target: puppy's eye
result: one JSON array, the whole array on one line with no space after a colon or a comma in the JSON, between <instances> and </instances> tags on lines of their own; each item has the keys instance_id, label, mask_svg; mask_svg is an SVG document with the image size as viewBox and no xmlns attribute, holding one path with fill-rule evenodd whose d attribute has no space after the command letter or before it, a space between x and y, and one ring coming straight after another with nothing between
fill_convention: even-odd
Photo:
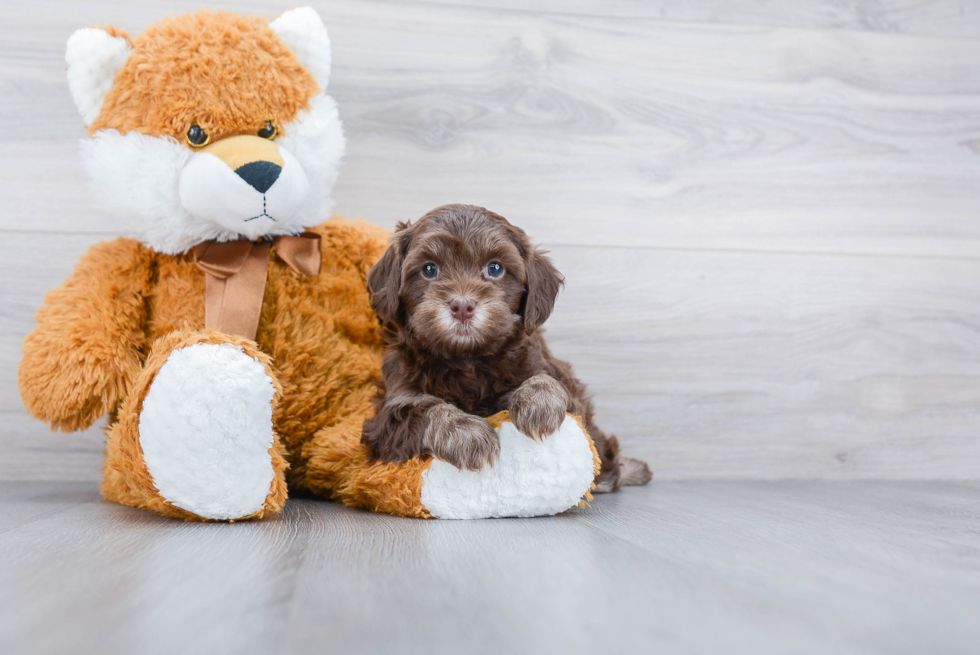
<instances>
[{"instance_id":1,"label":"puppy's eye","mask_svg":"<svg viewBox=\"0 0 980 655\"><path fill-rule=\"evenodd\" d=\"M432 263L428 263L423 267L421 272L423 277L427 279L433 279L438 276L440 271L438 266Z\"/></svg>"},{"instance_id":2,"label":"puppy's eye","mask_svg":"<svg viewBox=\"0 0 980 655\"><path fill-rule=\"evenodd\" d=\"M504 267L500 263L496 262L492 262L487 265L486 270L488 277L493 278L500 278L504 273Z\"/></svg>"},{"instance_id":3,"label":"puppy's eye","mask_svg":"<svg viewBox=\"0 0 980 655\"><path fill-rule=\"evenodd\" d=\"M188 130L186 137L186 141L191 147L198 148L202 147L208 144L210 140L210 136L199 125L193 124Z\"/></svg>"},{"instance_id":4,"label":"puppy's eye","mask_svg":"<svg viewBox=\"0 0 980 655\"><path fill-rule=\"evenodd\" d=\"M267 139L274 139L277 134L277 128L272 122L268 122L257 132L257 136Z\"/></svg>"}]
</instances>

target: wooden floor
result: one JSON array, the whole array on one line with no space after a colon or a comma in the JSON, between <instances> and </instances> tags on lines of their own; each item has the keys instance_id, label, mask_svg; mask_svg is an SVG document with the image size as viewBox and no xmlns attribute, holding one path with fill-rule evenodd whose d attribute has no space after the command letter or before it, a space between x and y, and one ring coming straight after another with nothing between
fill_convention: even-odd
<instances>
[{"instance_id":1,"label":"wooden floor","mask_svg":"<svg viewBox=\"0 0 980 655\"><path fill-rule=\"evenodd\" d=\"M980 630L980 484L944 482L787 482L664 482L599 498L592 507L557 517L525 520L425 521L373 515L318 500L291 500L281 518L257 523L187 525L100 501L95 485L84 483L0 483L0 653L161 653L561 653L789 653L976 654Z\"/></svg>"},{"instance_id":2,"label":"wooden floor","mask_svg":"<svg viewBox=\"0 0 980 655\"><path fill-rule=\"evenodd\" d=\"M334 51L332 85L349 141L336 194L338 211L389 227L449 201L482 204L510 218L551 251L568 284L547 327L553 350L573 362L596 396L598 422L658 472L652 486L600 498L591 508L556 518L470 522L425 522L359 513L327 502L292 499L281 518L232 526L183 524L101 501L97 492L104 437L97 426L81 435L55 435L25 415L15 383L20 346L46 291L59 284L88 246L118 233L113 220L91 208L76 144L85 134L67 90L63 45L75 28L109 22L136 34L157 18L196 8L203 0L34 0L0 4L0 239L0 653L606 653L977 653L980 642L980 252L980 0L311 0L330 30ZM220 3L226 9L274 16L297 0L245 0Z\"/></svg>"}]
</instances>

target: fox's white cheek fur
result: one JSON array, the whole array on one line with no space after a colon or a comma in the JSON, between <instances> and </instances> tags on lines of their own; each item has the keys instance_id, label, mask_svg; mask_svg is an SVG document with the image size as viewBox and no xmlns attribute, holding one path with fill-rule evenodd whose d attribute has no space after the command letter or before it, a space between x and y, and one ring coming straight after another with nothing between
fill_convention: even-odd
<instances>
[{"instance_id":1,"label":"fox's white cheek fur","mask_svg":"<svg viewBox=\"0 0 980 655\"><path fill-rule=\"evenodd\" d=\"M265 194L265 212L263 208L263 196L222 163L201 176L184 176L185 170L205 155L196 153L169 137L155 137L132 132L123 135L114 130L103 130L82 141L82 157L96 204L121 218L122 224L119 231L162 253L180 255L205 240L224 241L299 233L326 220L333 206L331 195L345 147L342 126L335 101L321 93L310 100L310 108L301 112L294 121L283 126L283 137L276 139L285 163L280 178Z\"/></svg>"},{"instance_id":2,"label":"fox's white cheek fur","mask_svg":"<svg viewBox=\"0 0 980 655\"><path fill-rule=\"evenodd\" d=\"M346 144L338 108L333 98L321 93L311 99L309 109L301 111L295 120L283 127L283 136L276 140L280 148L290 153L300 162L310 182L310 188L305 201L292 220L306 227L315 226L327 219L333 207L331 192L337 180Z\"/></svg>"}]
</instances>

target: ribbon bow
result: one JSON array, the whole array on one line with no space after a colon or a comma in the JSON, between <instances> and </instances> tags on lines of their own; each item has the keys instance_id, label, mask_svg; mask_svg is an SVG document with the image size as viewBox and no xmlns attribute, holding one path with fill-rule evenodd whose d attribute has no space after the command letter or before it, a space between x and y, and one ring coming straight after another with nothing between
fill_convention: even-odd
<instances>
[{"instance_id":1,"label":"ribbon bow","mask_svg":"<svg viewBox=\"0 0 980 655\"><path fill-rule=\"evenodd\" d=\"M276 256L299 274L314 276L319 274L322 261L320 235L308 231L296 236L279 236L269 240L255 242L246 239L227 242L204 242L193 249L193 261L206 275L205 327L255 340L268 273L270 249L274 249Z\"/></svg>"}]
</instances>

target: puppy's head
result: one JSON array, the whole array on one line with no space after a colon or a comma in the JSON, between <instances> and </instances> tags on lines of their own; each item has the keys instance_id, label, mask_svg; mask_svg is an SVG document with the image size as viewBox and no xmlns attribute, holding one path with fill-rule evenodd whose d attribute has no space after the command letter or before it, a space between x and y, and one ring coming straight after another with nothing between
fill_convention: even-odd
<instances>
[{"instance_id":1,"label":"puppy's head","mask_svg":"<svg viewBox=\"0 0 980 655\"><path fill-rule=\"evenodd\" d=\"M413 340L433 354L443 356L493 353L514 336L535 331L551 314L563 278L546 255L531 244L525 233L502 217L483 208L467 205L446 205L430 212L414 223L400 223L383 258L371 270L368 277L373 306L383 322L397 325L407 339Z\"/></svg>"}]
</instances>

